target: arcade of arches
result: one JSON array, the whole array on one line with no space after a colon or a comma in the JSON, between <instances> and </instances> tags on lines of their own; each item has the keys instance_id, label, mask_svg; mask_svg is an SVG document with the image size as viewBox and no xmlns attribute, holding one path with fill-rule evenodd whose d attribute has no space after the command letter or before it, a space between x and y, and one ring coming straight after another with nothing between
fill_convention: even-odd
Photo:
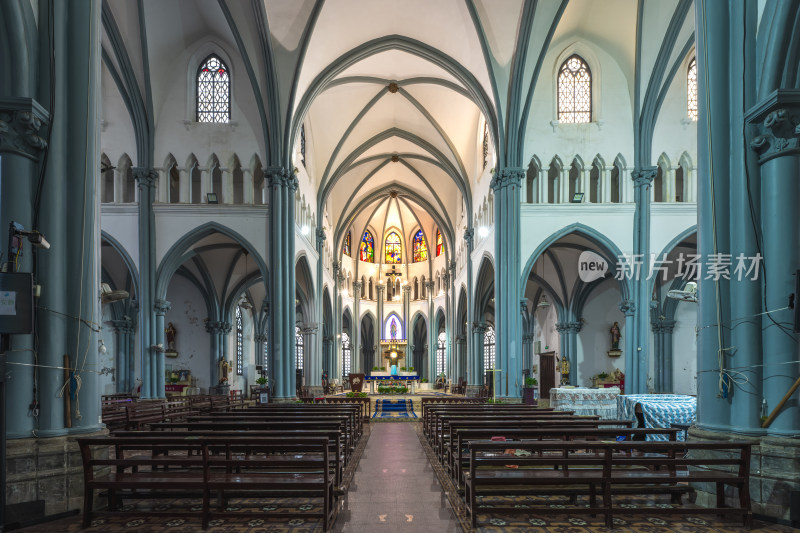
<instances>
[{"instance_id":1,"label":"arcade of arches","mask_svg":"<svg viewBox=\"0 0 800 533\"><path fill-rule=\"evenodd\" d=\"M32 272L40 293L35 305L34 334L14 335L8 352L6 430L10 442L99 431L100 395L135 392L142 398L162 398L184 387L202 394L250 389L262 375L275 402L293 401L299 391L321 396L324 384L341 383L351 374L408 369L425 382L466 383L465 395L478 395L492 374L493 395L519 403L527 376L552 385L591 387L598 376L616 375L626 394L671 393L698 397L695 437L738 435L795 450L800 418L796 394L762 427L797 378L798 345L789 301L800 260L797 128L799 113L796 34L799 6L784 1L590 0L488 2L479 0L414 1L314 0L300 1L4 0L0 6L0 164L0 223L23 228L4 253L7 271ZM69 413L63 406L65 354L79 384ZM780 466L762 482L796 487L798 472ZM555 372L542 376L542 354L555 354ZM34 249L26 237L46 236L51 249ZM765 505L761 514L785 515Z\"/></svg>"}]
</instances>

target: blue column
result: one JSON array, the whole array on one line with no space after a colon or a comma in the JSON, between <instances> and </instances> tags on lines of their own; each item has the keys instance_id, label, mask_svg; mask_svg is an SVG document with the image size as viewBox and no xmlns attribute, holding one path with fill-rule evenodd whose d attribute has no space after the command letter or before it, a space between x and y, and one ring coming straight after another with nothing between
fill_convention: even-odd
<instances>
[{"instance_id":1,"label":"blue column","mask_svg":"<svg viewBox=\"0 0 800 533\"><path fill-rule=\"evenodd\" d=\"M438 333L435 314L434 300L433 302L435 285L435 281L429 281L425 283L428 305L428 355L429 367L434 373L436 368L437 346L437 340ZM447 373L448 379L453 379L452 374ZM446 363L444 367L445 372L449 372ZM418 371L421 372L421 367Z\"/></svg>"},{"instance_id":2,"label":"blue column","mask_svg":"<svg viewBox=\"0 0 800 533\"><path fill-rule=\"evenodd\" d=\"M464 367L467 373L466 379L469 385L483 385L483 371L476 371L476 359L482 357L482 352L476 353L473 341L475 336L470 330L475 324L476 316L475 318L474 302L475 298L474 291L473 268L472 258L474 234L474 228L468 227L464 232L464 238L466 245L467 287L467 324L465 329L466 345L466 349L463 355L464 359Z\"/></svg>"},{"instance_id":3,"label":"blue column","mask_svg":"<svg viewBox=\"0 0 800 533\"><path fill-rule=\"evenodd\" d=\"M641 262L641 267L632 269L633 298L635 303L631 341L626 358L626 363L630 360L632 366L626 370L626 390L630 393L647 393L647 378L649 343L649 305L650 299L648 283L650 248L650 199L652 182L657 173L657 167L644 167L634 170L631 174L634 184L634 199L636 204L634 218L634 255L635 261Z\"/></svg>"},{"instance_id":4,"label":"blue column","mask_svg":"<svg viewBox=\"0 0 800 533\"><path fill-rule=\"evenodd\" d=\"M165 314L171 307L171 303L163 299L159 298L155 300L154 309L156 319L155 332L155 343L163 347L163 351L168 348L165 339ZM164 352L160 351L155 354L157 372L155 389L152 396L161 398L165 398L165 367Z\"/></svg>"},{"instance_id":5,"label":"blue column","mask_svg":"<svg viewBox=\"0 0 800 533\"><path fill-rule=\"evenodd\" d=\"M323 259L326 253L324 248L326 237L324 230L320 227L316 231L316 248L317 252L316 287L315 293L317 296L314 303L316 311L317 323L316 335L312 335L312 350L309 359L309 368L306 372L306 384L318 387L322 385L322 375L324 366L323 362L324 354L323 346L324 340L323 336L324 332L323 295L324 266ZM319 216L319 223L322 223L323 218Z\"/></svg>"},{"instance_id":6,"label":"blue column","mask_svg":"<svg viewBox=\"0 0 800 533\"><path fill-rule=\"evenodd\" d=\"M361 337L360 300L360 292L362 284L360 281L353 281L353 325L352 330L353 334L351 340L351 372L356 373L360 373L362 369ZM376 324L376 327L380 328L381 324Z\"/></svg>"},{"instance_id":7,"label":"blue column","mask_svg":"<svg viewBox=\"0 0 800 533\"><path fill-rule=\"evenodd\" d=\"M377 366L382 367L382 359L383 355L381 352L381 343L380 345L384 320L384 313L385 293L386 287L380 279L377 285L377 327L375 327L377 352L374 361L372 362L372 366Z\"/></svg>"},{"instance_id":8,"label":"blue column","mask_svg":"<svg viewBox=\"0 0 800 533\"><path fill-rule=\"evenodd\" d=\"M521 318L519 312L520 288L519 283L521 258L520 253L520 182L525 176L525 168L502 168L497 170L491 183L491 187L494 192L495 234L495 325L497 334L496 345L498 366L503 370L498 373L495 389L498 397L521 396L521 389L513 386L522 378L521 336Z\"/></svg>"},{"instance_id":9,"label":"blue column","mask_svg":"<svg viewBox=\"0 0 800 533\"><path fill-rule=\"evenodd\" d=\"M343 331L343 306L341 292L344 278L341 272L341 265L339 261L334 261L333 266L333 272L335 283L333 312L334 314L334 326L333 330L335 340L333 345L332 362L330 377L331 380L335 379L341 382L342 374L342 340L341 335Z\"/></svg>"},{"instance_id":10,"label":"blue column","mask_svg":"<svg viewBox=\"0 0 800 533\"><path fill-rule=\"evenodd\" d=\"M800 115L800 97L795 89L779 89L770 95L755 108L751 121L759 124L759 134L751 144L759 155L761 171L761 224L763 239L763 256L765 277L765 306L768 313L762 316L763 344L763 392L768 412L772 412L798 377L798 337L792 330L793 310L785 309L788 295L794 293L796 272L800 265L800 179L800 130L797 126ZM796 398L788 401L768 428L770 435L795 435L800 425L800 407Z\"/></svg>"},{"instance_id":11,"label":"blue column","mask_svg":"<svg viewBox=\"0 0 800 533\"><path fill-rule=\"evenodd\" d=\"M634 320L636 305L630 300L622 300L619 305L620 311L624 314L625 318L624 344L623 348L625 365L625 393L634 394L633 390L629 388L628 378L633 372L635 358L637 353L635 347Z\"/></svg>"},{"instance_id":12,"label":"blue column","mask_svg":"<svg viewBox=\"0 0 800 533\"><path fill-rule=\"evenodd\" d=\"M461 376L455 363L453 332L452 326L453 322L452 316L454 311L451 305L451 297L452 293L449 267L442 280L445 287L445 336L446 340L445 351L445 368L448 376L451 376L453 383L457 383ZM437 349L438 347L438 331L436 331L435 336L437 340ZM435 319L431 317L430 322L434 323ZM438 329L438 325L432 329Z\"/></svg>"},{"instance_id":13,"label":"blue column","mask_svg":"<svg viewBox=\"0 0 800 533\"><path fill-rule=\"evenodd\" d=\"M472 346L473 352L470 358L470 373L472 381L471 385L483 385L484 381L484 336L487 330L487 325L483 323L478 324L473 324L472 329ZM495 372L495 380L501 373ZM499 392L496 386L495 391ZM496 362L495 367L499 366Z\"/></svg>"},{"instance_id":14,"label":"blue column","mask_svg":"<svg viewBox=\"0 0 800 533\"><path fill-rule=\"evenodd\" d=\"M151 168L135 167L131 169L139 191L139 264L140 292L137 296L140 304L140 318L141 346L143 361L142 368L143 398L159 397L159 352L151 347L158 344L158 330L154 313L155 299L155 274L156 270L155 243L155 223L152 205L155 198L155 189L158 177L157 171Z\"/></svg>"}]
</instances>

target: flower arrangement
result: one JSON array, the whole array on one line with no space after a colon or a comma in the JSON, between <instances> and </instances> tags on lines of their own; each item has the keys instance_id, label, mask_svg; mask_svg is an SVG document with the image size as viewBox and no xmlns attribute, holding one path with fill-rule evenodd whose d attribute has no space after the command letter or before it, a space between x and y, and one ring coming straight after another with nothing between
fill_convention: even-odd
<instances>
[{"instance_id":1,"label":"flower arrangement","mask_svg":"<svg viewBox=\"0 0 800 533\"><path fill-rule=\"evenodd\" d=\"M170 374L169 379L169 380L171 384L175 384L177 383L179 379L177 374L173 372L173 373Z\"/></svg>"},{"instance_id":2,"label":"flower arrangement","mask_svg":"<svg viewBox=\"0 0 800 533\"><path fill-rule=\"evenodd\" d=\"M351 391L346 393L346 397L351 398L364 398L368 397L366 392L355 392Z\"/></svg>"},{"instance_id":3,"label":"flower arrangement","mask_svg":"<svg viewBox=\"0 0 800 533\"><path fill-rule=\"evenodd\" d=\"M528 387L533 387L539 384L537 379L532 377L527 377L529 378L525 378L525 386Z\"/></svg>"}]
</instances>

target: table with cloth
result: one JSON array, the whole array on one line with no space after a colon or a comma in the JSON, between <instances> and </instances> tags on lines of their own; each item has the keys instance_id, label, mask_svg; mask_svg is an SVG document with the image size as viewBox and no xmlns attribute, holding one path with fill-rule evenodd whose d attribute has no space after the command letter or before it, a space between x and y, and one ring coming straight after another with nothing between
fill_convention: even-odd
<instances>
[{"instance_id":1,"label":"table with cloth","mask_svg":"<svg viewBox=\"0 0 800 533\"><path fill-rule=\"evenodd\" d=\"M581 388L554 388L550 390L550 406L556 410L564 410L573 411L577 415L597 415L602 419L617 419L617 398L620 394L620 388L614 387L597 389Z\"/></svg>"},{"instance_id":2,"label":"table with cloth","mask_svg":"<svg viewBox=\"0 0 800 533\"><path fill-rule=\"evenodd\" d=\"M696 420L696 397L685 395L659 394L647 394L645 395L627 395L617 397L618 415L620 419L636 421L636 405L640 406L644 422L646 428L670 428L672 424L692 425ZM666 435L648 435L646 440L668 440ZM680 432L677 437L679 441L685 440L684 433Z\"/></svg>"}]
</instances>

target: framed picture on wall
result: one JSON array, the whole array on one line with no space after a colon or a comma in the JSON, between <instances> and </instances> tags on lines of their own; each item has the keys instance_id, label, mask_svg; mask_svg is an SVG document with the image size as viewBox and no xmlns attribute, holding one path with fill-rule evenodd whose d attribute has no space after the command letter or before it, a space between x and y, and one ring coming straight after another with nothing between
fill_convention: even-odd
<instances>
[{"instance_id":1,"label":"framed picture on wall","mask_svg":"<svg viewBox=\"0 0 800 533\"><path fill-rule=\"evenodd\" d=\"M178 374L178 380L182 382L184 381L188 381L190 372L189 370L180 370Z\"/></svg>"}]
</instances>

